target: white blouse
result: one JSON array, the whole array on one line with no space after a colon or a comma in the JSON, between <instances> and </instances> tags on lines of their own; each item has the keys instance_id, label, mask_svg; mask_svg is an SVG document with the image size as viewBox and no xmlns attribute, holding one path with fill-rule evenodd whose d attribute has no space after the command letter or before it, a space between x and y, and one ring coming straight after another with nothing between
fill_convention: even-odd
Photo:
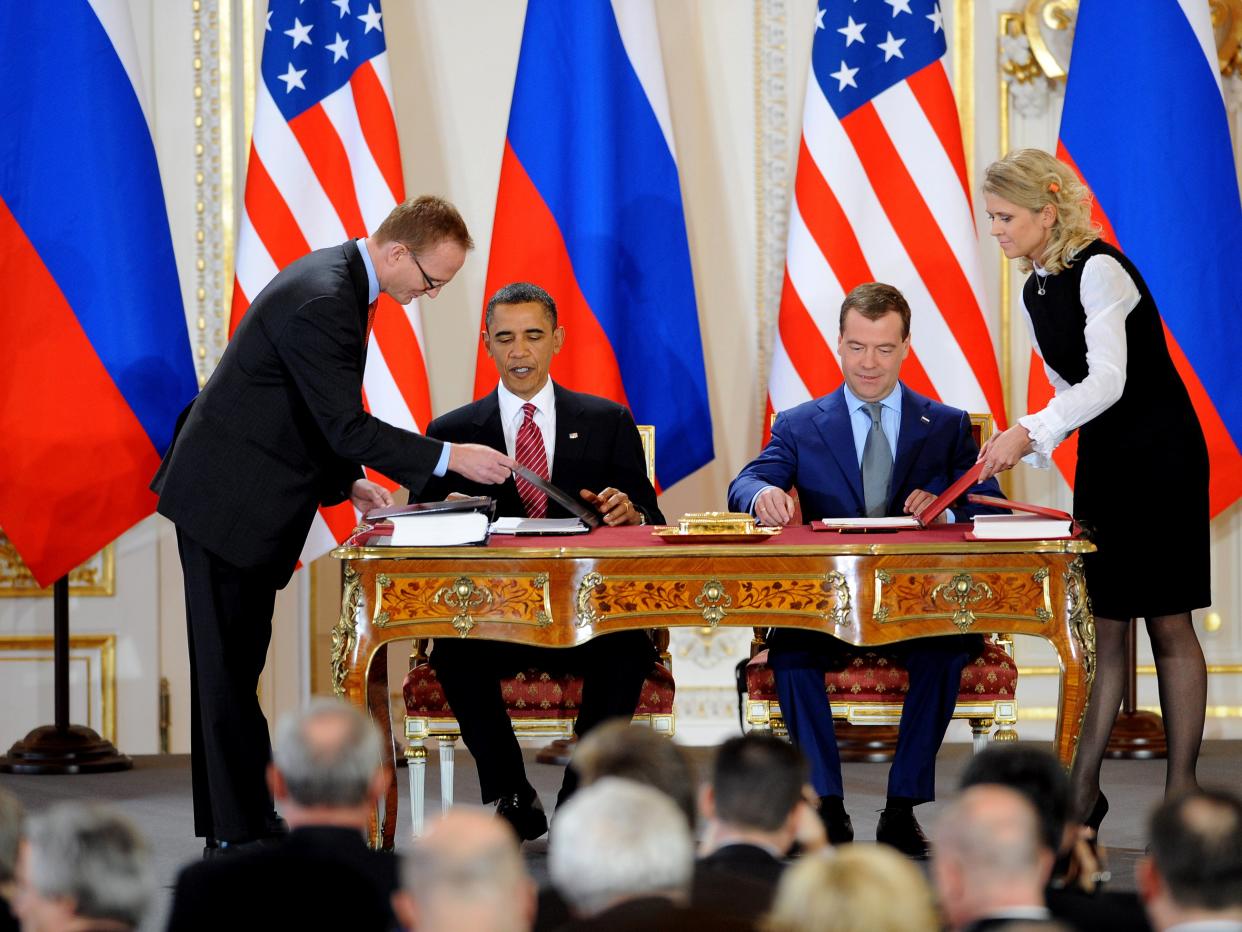
<instances>
[{"instance_id":1,"label":"white blouse","mask_svg":"<svg viewBox=\"0 0 1242 932\"><path fill-rule=\"evenodd\" d=\"M1052 451L1074 430L1101 414L1121 397L1125 384L1127 359L1126 318L1142 299L1137 286L1119 262L1110 255L1094 255L1085 262L1080 282L1080 300L1084 309L1087 375L1080 383L1071 386L1045 363L1044 370L1056 394L1043 410L1023 416L1018 421L1030 434L1034 451L1023 460L1036 468L1048 468ZM1034 350L1043 357L1028 314L1026 320ZM1034 272L1042 278L1047 274L1037 264Z\"/></svg>"}]
</instances>

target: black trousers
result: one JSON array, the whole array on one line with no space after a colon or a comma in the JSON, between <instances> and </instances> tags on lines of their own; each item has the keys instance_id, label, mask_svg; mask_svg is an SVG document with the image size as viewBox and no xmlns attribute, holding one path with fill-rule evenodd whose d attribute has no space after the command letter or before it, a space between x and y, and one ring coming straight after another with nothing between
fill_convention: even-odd
<instances>
[{"instance_id":1,"label":"black trousers","mask_svg":"<svg viewBox=\"0 0 1242 932\"><path fill-rule=\"evenodd\" d=\"M191 756L195 835L237 842L266 836L274 805L266 783L266 768L272 757L268 725L259 705L257 689L270 641L276 588L270 572L238 568L205 548L178 529L178 545L184 576L191 678Z\"/></svg>"},{"instance_id":2,"label":"black trousers","mask_svg":"<svg viewBox=\"0 0 1242 932\"><path fill-rule=\"evenodd\" d=\"M578 673L584 677L583 697L574 732L581 737L609 717L631 718L640 698L642 686L655 661L655 651L647 632L639 630L608 634L572 648L538 648L492 641L437 638L429 658L462 731L462 737L477 764L482 799L485 803L513 793L529 791L520 746L506 712L500 682L502 678L532 667L556 673ZM560 798L571 793L576 784L576 775L568 767Z\"/></svg>"}]
</instances>

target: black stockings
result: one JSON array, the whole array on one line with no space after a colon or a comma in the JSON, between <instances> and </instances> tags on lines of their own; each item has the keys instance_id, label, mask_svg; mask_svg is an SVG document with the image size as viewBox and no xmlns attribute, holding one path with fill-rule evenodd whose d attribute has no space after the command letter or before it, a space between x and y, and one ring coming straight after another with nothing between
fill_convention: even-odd
<instances>
[{"instance_id":1,"label":"black stockings","mask_svg":"<svg viewBox=\"0 0 1242 932\"><path fill-rule=\"evenodd\" d=\"M1157 672L1161 708L1168 747L1166 796L1197 787L1195 771L1203 732L1206 701L1206 664L1189 612L1146 619ZM1084 823L1098 796L1101 763L1120 707L1126 684L1126 638L1128 622L1099 617L1095 618L1097 659L1096 673L1071 776L1072 792L1070 821Z\"/></svg>"}]
</instances>

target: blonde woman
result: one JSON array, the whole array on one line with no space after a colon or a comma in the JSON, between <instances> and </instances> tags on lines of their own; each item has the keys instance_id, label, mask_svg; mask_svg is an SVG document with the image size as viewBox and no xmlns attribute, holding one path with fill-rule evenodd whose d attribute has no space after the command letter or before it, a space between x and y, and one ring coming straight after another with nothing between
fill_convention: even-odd
<instances>
[{"instance_id":1,"label":"blonde woman","mask_svg":"<svg viewBox=\"0 0 1242 932\"><path fill-rule=\"evenodd\" d=\"M1047 465L1050 452L1075 429L1080 433L1074 492L1074 516L1093 529L1098 551L1085 557L1087 587L1095 616L1097 669L1072 772L1071 819L1097 829L1109 806L1099 784L1100 766L1125 686L1124 643L1129 618L1145 617L1154 655L1168 747L1166 796L1195 788L1206 701L1206 663L1191 620L1191 610L1210 604L1208 461L1203 433L1185 387L1170 358L1159 312L1135 264L1102 240L1090 219L1090 194L1070 167L1041 150L1022 148L988 167L983 188L992 231L1005 255L1030 274L1022 293L1032 339L1056 394L1050 403L983 445L984 478L1033 455L1033 465Z\"/></svg>"},{"instance_id":2,"label":"blonde woman","mask_svg":"<svg viewBox=\"0 0 1242 932\"><path fill-rule=\"evenodd\" d=\"M940 927L931 892L922 872L909 860L885 845L848 845L833 849L824 856L808 856L788 868L781 877L771 912L761 927L765 932L926 932Z\"/></svg>"}]
</instances>

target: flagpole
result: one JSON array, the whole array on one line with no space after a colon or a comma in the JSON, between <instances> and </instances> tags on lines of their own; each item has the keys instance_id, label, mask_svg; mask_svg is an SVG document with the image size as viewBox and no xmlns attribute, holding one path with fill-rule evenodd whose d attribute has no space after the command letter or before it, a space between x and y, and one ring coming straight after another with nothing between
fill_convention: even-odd
<instances>
[{"instance_id":1,"label":"flagpole","mask_svg":"<svg viewBox=\"0 0 1242 932\"><path fill-rule=\"evenodd\" d=\"M12 746L7 754L0 758L0 772L35 775L90 773L132 769L133 761L89 727L69 724L69 606L68 575L56 579L53 588L54 637L53 642L54 700L54 724L37 727Z\"/></svg>"}]
</instances>

